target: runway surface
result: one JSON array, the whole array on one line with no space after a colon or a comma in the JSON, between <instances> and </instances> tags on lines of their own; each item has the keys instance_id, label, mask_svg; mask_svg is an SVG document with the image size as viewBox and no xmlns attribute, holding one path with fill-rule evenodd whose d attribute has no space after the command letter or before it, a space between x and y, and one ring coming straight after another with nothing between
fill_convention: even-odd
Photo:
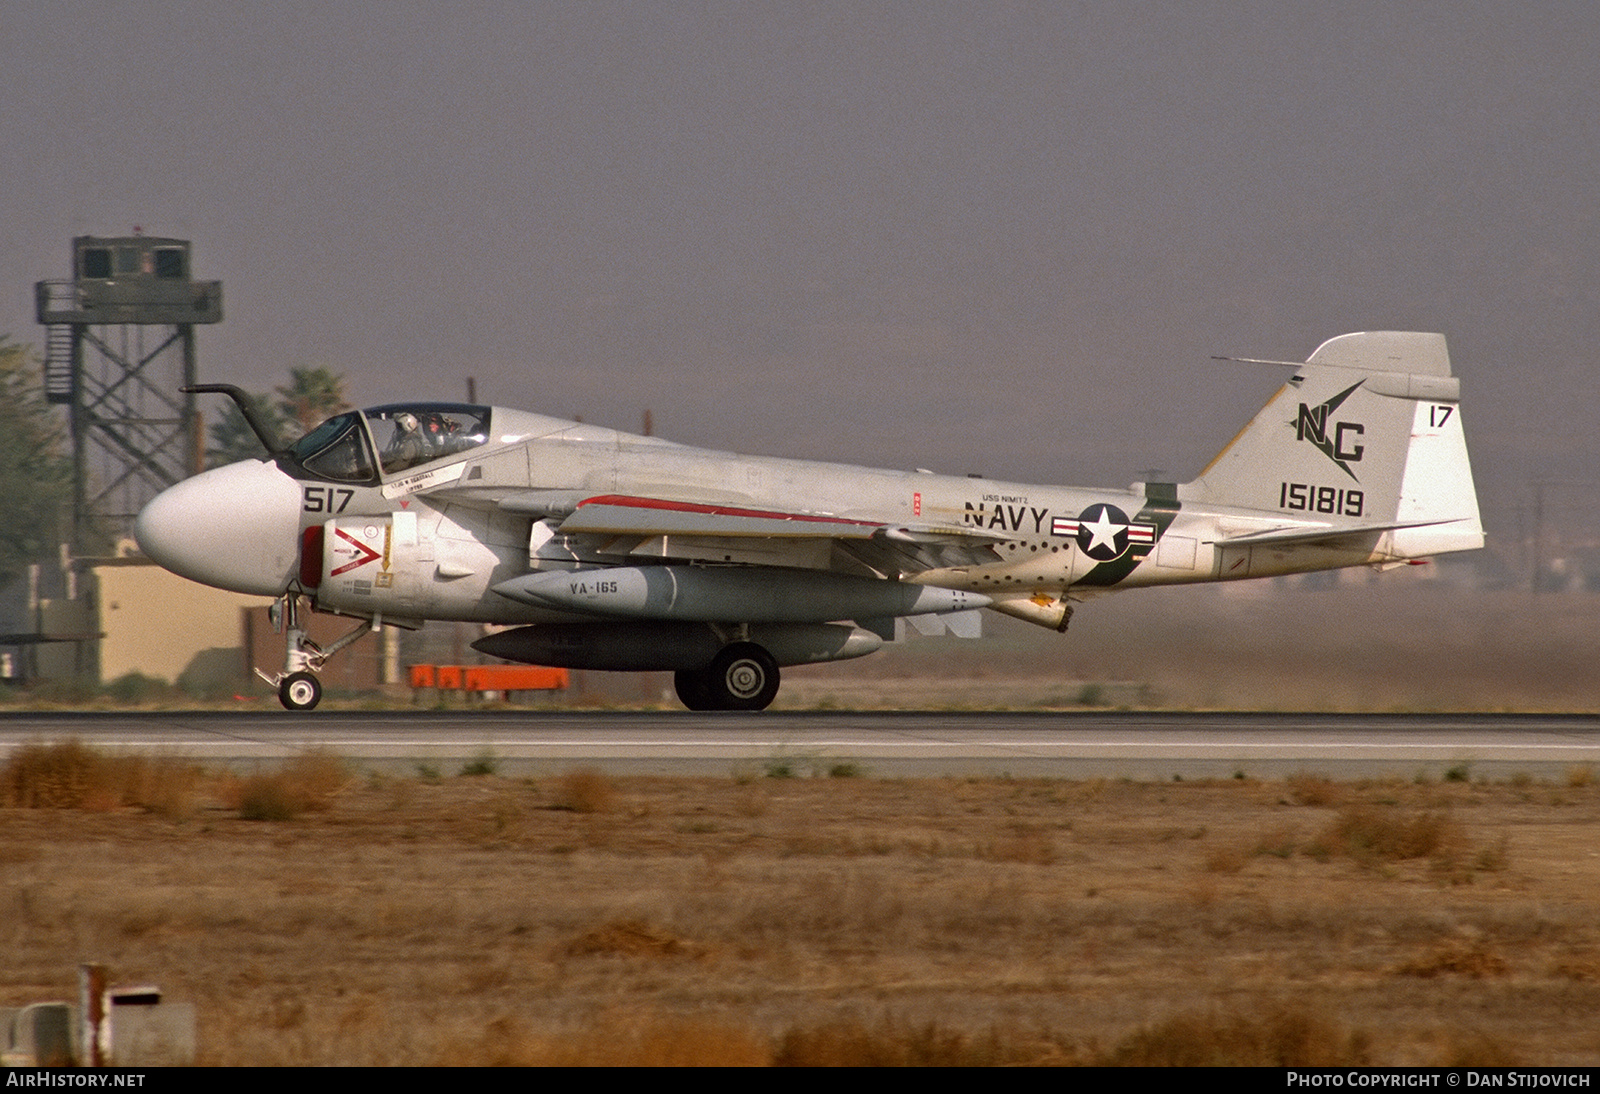
<instances>
[{"instance_id":1,"label":"runway surface","mask_svg":"<svg viewBox=\"0 0 1600 1094\"><path fill-rule=\"evenodd\" d=\"M707 715L684 712L328 712L18 713L0 716L0 757L26 741L77 738L94 746L184 757L210 765L247 767L284 758L306 748L326 748L366 768L408 774L423 766L449 776L473 759L491 755L501 774L545 774L591 765L619 774L759 774L779 766L799 775L824 774L840 763L868 774L890 776L972 774L1155 779L1285 775L1308 770L1342 779L1383 775L1442 777L1453 769L1477 777L1565 778L1572 769L1592 765L1600 774L1600 717L1586 716L1502 715L1385 715L1116 713L824 712Z\"/></svg>"}]
</instances>

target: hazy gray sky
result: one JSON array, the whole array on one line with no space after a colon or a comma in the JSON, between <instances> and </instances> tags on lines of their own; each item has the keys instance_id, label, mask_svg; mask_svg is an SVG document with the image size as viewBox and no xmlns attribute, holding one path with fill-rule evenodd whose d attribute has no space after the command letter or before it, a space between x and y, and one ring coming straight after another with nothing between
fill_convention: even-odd
<instances>
[{"instance_id":1,"label":"hazy gray sky","mask_svg":"<svg viewBox=\"0 0 1600 1094\"><path fill-rule=\"evenodd\" d=\"M1530 477L1590 478L1600 462L1597 183L1600 154L1600 5L1585 3L505 3L0 3L0 331L43 345L32 315L32 282L68 276L71 236L144 231L194 240L197 277L224 281L227 319L199 336L202 376L265 390L292 366L325 365L347 374L357 403L463 395L469 374L486 400L633 429L648 405L663 436L718 447L1057 482L1121 485L1150 467L1190 476L1274 388L1280 373L1207 361L1211 353L1301 358L1328 336L1366 328L1443 330L1465 385L1465 420L1493 535L1507 536Z\"/></svg>"}]
</instances>

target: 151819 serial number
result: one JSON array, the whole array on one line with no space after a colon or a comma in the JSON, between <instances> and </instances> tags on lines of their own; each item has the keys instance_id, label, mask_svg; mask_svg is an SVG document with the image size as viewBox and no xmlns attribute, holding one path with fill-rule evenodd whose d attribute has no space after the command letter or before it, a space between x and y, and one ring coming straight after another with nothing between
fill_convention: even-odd
<instances>
[{"instance_id":1,"label":"151819 serial number","mask_svg":"<svg viewBox=\"0 0 1600 1094\"><path fill-rule=\"evenodd\" d=\"M1301 483L1281 482L1279 507L1291 511L1301 511L1358 517L1364 515L1364 491Z\"/></svg>"}]
</instances>

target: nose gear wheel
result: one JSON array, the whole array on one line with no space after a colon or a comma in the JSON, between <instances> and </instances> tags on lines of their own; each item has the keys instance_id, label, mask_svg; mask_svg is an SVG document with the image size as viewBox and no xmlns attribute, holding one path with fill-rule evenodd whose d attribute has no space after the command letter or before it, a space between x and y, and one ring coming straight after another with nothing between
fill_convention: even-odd
<instances>
[{"instance_id":1,"label":"nose gear wheel","mask_svg":"<svg viewBox=\"0 0 1600 1094\"><path fill-rule=\"evenodd\" d=\"M287 594L273 605L274 624L281 622L286 633L285 667L282 673L268 674L257 667L256 674L276 690L281 704L288 710L312 710L321 702L322 686L315 675L329 658L381 625L381 616L375 615L325 648L310 639L298 622L299 595Z\"/></svg>"},{"instance_id":2,"label":"nose gear wheel","mask_svg":"<svg viewBox=\"0 0 1600 1094\"><path fill-rule=\"evenodd\" d=\"M279 686L278 690L280 701L285 708L292 710L310 710L315 708L320 701L322 690L319 680L309 672L296 672L285 677Z\"/></svg>"}]
</instances>

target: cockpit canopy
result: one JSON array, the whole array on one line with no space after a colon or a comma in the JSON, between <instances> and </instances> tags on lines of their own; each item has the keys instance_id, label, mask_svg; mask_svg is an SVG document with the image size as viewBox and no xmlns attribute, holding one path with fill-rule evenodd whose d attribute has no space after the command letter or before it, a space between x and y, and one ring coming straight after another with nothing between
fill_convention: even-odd
<instances>
[{"instance_id":1,"label":"cockpit canopy","mask_svg":"<svg viewBox=\"0 0 1600 1094\"><path fill-rule=\"evenodd\" d=\"M281 457L295 477L350 483L371 484L403 474L413 468L473 449L488 442L490 407L449 403L388 404L342 414L327 420L292 445Z\"/></svg>"}]
</instances>

